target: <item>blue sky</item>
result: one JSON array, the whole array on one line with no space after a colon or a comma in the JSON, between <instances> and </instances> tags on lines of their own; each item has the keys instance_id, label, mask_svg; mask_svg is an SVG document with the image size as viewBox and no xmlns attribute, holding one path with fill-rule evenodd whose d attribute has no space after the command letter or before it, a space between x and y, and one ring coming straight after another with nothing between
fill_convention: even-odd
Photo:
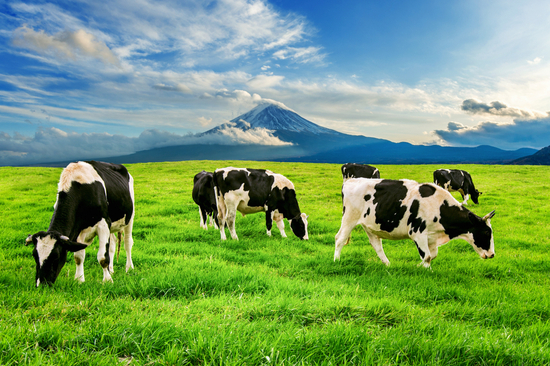
<instances>
[{"instance_id":1,"label":"blue sky","mask_svg":"<svg viewBox=\"0 0 550 366\"><path fill-rule=\"evenodd\" d=\"M12 1L0 3L0 165L111 156L198 140L194 135L232 119L265 100L278 101L314 123L343 132L421 144L472 146L487 144L506 149L525 147L541 148L550 145L550 80L550 3L545 1L328 1L260 0L187 1L112 0L107 8L102 2L86 1ZM246 136L239 137L228 143L245 143Z\"/></svg>"}]
</instances>

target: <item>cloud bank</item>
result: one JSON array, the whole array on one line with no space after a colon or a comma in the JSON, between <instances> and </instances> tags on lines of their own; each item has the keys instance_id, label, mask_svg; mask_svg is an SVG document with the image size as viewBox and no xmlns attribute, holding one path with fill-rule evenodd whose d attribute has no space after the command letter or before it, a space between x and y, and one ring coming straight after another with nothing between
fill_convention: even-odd
<instances>
[{"instance_id":1,"label":"cloud bank","mask_svg":"<svg viewBox=\"0 0 550 366\"><path fill-rule=\"evenodd\" d=\"M271 131L263 128L254 128L246 131L227 125L214 134L194 134L180 135L156 129L145 130L137 137L130 137L105 133L84 133L66 132L57 128L45 128L39 127L34 136L29 137L16 133L12 136L5 132L0 131L0 165L24 165L48 162L54 162L107 157L131 154L138 151L147 150L155 148L180 145L201 144L238 145L244 144L278 145L292 145L273 136Z\"/></svg>"},{"instance_id":2,"label":"cloud bank","mask_svg":"<svg viewBox=\"0 0 550 366\"><path fill-rule=\"evenodd\" d=\"M488 104L474 99L463 100L461 110L471 114L489 115L498 116L504 116L520 118L544 118L548 116L548 113L539 112L535 111L510 107L503 103L498 101L494 101Z\"/></svg>"},{"instance_id":3,"label":"cloud bank","mask_svg":"<svg viewBox=\"0 0 550 366\"><path fill-rule=\"evenodd\" d=\"M453 145L464 145L468 146L489 145L498 147L515 148L529 147L538 149L550 145L550 115L545 113L509 107L504 103L496 101L487 104L473 99L468 99L463 102L461 109L467 113L484 115L516 117L511 123L501 123L490 121L483 121L474 126L469 126L456 122L449 122L446 130L436 130L432 132L442 142Z\"/></svg>"}]
</instances>

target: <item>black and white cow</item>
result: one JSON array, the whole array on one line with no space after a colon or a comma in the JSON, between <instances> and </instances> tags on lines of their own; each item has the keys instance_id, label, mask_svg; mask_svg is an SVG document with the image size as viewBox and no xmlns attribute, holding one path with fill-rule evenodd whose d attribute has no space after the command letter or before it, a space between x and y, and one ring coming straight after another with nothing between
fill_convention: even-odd
<instances>
[{"instance_id":1,"label":"black and white cow","mask_svg":"<svg viewBox=\"0 0 550 366\"><path fill-rule=\"evenodd\" d=\"M216 204L216 200L214 192L213 173L202 170L194 176L194 184L192 193L192 197L195 203L199 206L200 222L200 226L205 229L208 229L207 219L210 218L210 223L218 229L218 213Z\"/></svg>"},{"instance_id":2,"label":"black and white cow","mask_svg":"<svg viewBox=\"0 0 550 366\"><path fill-rule=\"evenodd\" d=\"M471 177L469 173L463 170L449 169L439 169L433 172L434 183L442 187L450 192L457 191L462 195L463 200L462 205L466 205L471 194L472 201L476 204L478 204L478 199L482 192L480 192L475 188Z\"/></svg>"},{"instance_id":3,"label":"black and white cow","mask_svg":"<svg viewBox=\"0 0 550 366\"><path fill-rule=\"evenodd\" d=\"M300 211L293 183L282 175L274 173L268 170L258 169L245 169L229 167L221 169L217 169L214 173L214 186L217 205L220 231L222 240L226 239L224 227L226 220L232 239L238 239L235 229L236 210L243 215L260 212L266 212L267 235L271 236L272 221L275 221L283 237L286 237L283 218L287 219L294 234L302 240L308 240L307 224L307 214Z\"/></svg>"},{"instance_id":4,"label":"black and white cow","mask_svg":"<svg viewBox=\"0 0 550 366\"><path fill-rule=\"evenodd\" d=\"M341 168L343 179L345 181L350 178L380 178L380 173L378 169L372 166L365 164L347 163L343 164Z\"/></svg>"},{"instance_id":5,"label":"black and white cow","mask_svg":"<svg viewBox=\"0 0 550 366\"><path fill-rule=\"evenodd\" d=\"M464 207L447 191L431 183L420 183L408 180L366 179L365 178L348 179L343 185L342 191L343 199L343 214L341 226L336 236L334 260L340 259L340 252L349 239L349 235L355 226L360 225L364 228L375 251L384 264L390 264L383 250L381 239L399 240L409 238L415 242L424 267L430 267L430 263L438 255L438 247L455 238L465 239L483 259L494 257L494 241L490 220L494 215L495 210L481 218Z\"/></svg>"},{"instance_id":6,"label":"black and white cow","mask_svg":"<svg viewBox=\"0 0 550 366\"><path fill-rule=\"evenodd\" d=\"M41 284L52 285L58 276L66 261L68 252L74 252L76 267L75 279L84 282L84 268L85 250L95 237L99 238L98 260L103 269L103 282L112 281L113 265L115 246L113 233L124 231L124 239L127 256L126 271L134 267L131 257L131 249L133 245L132 230L134 215L134 197L133 178L124 166L120 165L94 161L80 162L68 164L62 172L58 186L57 199L54 206L54 212L48 229L29 236L26 240L26 245L32 243L34 247L33 253L36 263L36 287Z\"/></svg>"}]
</instances>

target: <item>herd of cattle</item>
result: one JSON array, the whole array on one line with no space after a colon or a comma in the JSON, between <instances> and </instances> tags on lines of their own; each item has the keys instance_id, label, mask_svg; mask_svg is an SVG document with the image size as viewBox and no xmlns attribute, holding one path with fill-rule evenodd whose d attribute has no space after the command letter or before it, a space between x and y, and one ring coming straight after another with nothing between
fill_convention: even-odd
<instances>
[{"instance_id":1,"label":"herd of cattle","mask_svg":"<svg viewBox=\"0 0 550 366\"><path fill-rule=\"evenodd\" d=\"M381 179L379 170L368 165L356 164L343 164L342 169L343 182L342 189L343 214L341 226L335 238L334 260L340 259L341 249L348 243L352 229L358 225L362 226L378 256L384 264L390 265L382 246L382 239L396 240L410 238L415 242L423 266L428 267L437 255L438 247L455 238L465 239L483 259L494 257L494 241L490 221L495 212L479 217L464 207L469 197L476 203L481 192L477 191L469 174L461 170L440 169L434 172L434 183L420 183L405 179L399 180ZM76 264L75 279L84 283L84 268L85 250L97 235L99 242L97 258L103 269L103 282L112 281L113 265L117 239L119 247L124 233L124 244L127 256L126 271L134 268L131 256L134 213L134 199L133 178L123 165L92 161L70 163L61 173L54 210L48 230L27 236L26 245L33 243L33 254L36 264L36 286L53 285L66 261L68 252L73 252ZM201 228L208 229L208 221L220 230L222 240L226 240L225 229L226 225L233 239L238 239L235 229L236 211L243 215L260 212L266 212L267 235L271 236L271 229L274 220L282 236L286 237L283 218L287 219L293 233L302 240L308 240L308 216L300 210L293 183L282 175L261 169L245 169L229 167L209 172L202 171L195 176L192 197L199 208ZM460 204L448 191L460 191L464 201Z\"/></svg>"}]
</instances>

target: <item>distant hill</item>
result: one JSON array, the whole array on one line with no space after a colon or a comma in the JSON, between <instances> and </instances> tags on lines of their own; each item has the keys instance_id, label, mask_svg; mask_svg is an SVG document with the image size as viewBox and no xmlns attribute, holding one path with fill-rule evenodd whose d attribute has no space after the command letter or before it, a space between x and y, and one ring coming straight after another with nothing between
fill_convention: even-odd
<instances>
[{"instance_id":1,"label":"distant hill","mask_svg":"<svg viewBox=\"0 0 550 366\"><path fill-rule=\"evenodd\" d=\"M221 143L178 145L141 151L128 155L96 159L118 163L131 163L192 160L256 160L335 163L355 162L360 163L395 164L454 163L504 164L536 153L535 149L523 149L508 151L489 146L481 146L473 148L414 145L409 143L395 143L387 140L370 137L350 135L320 126L300 116L295 112L280 103L263 103L228 122L196 135L196 137L211 141L229 141L228 132L239 130L243 132L263 131L290 145L234 144L230 145ZM41 165L60 166L66 164L61 162Z\"/></svg>"},{"instance_id":2,"label":"distant hill","mask_svg":"<svg viewBox=\"0 0 550 366\"><path fill-rule=\"evenodd\" d=\"M550 146L548 146L538 151L532 155L527 156L511 161L510 164L519 165L550 165Z\"/></svg>"}]
</instances>

